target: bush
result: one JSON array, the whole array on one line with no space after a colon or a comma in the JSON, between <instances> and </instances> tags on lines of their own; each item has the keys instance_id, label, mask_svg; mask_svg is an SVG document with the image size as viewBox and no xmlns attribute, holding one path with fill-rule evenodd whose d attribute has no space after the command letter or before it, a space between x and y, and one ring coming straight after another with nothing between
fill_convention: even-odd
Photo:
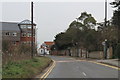
<instances>
[{"instance_id":1,"label":"bush","mask_svg":"<svg viewBox=\"0 0 120 80\"><path fill-rule=\"evenodd\" d=\"M8 40L3 40L2 43L2 51L4 52L9 51L9 48L11 44Z\"/></svg>"},{"instance_id":2,"label":"bush","mask_svg":"<svg viewBox=\"0 0 120 80\"><path fill-rule=\"evenodd\" d=\"M9 80L14 80L12 78L16 78L14 79L17 80L17 79L20 80L22 80L17 78L34 78L36 75L40 74L41 71L47 67L49 67L47 66L51 63L51 59L47 57L34 57L33 59L25 60L18 61L10 62L9 63L4 65L3 67L2 65L2 76L3 80L6 79L7 80L7 79L7 78L11 78L12 79L8 79ZM23 80L26 80L27 79L24 79Z\"/></svg>"},{"instance_id":3,"label":"bush","mask_svg":"<svg viewBox=\"0 0 120 80\"><path fill-rule=\"evenodd\" d=\"M115 54L116 57L120 59L120 43L118 43L116 47Z\"/></svg>"},{"instance_id":4,"label":"bush","mask_svg":"<svg viewBox=\"0 0 120 80\"><path fill-rule=\"evenodd\" d=\"M10 61L14 61L25 60L31 58L31 46L27 44L20 44L16 45L12 44L12 42L6 40L5 42L5 39L2 43L2 50L3 54L2 55L2 59L3 65L8 63Z\"/></svg>"},{"instance_id":5,"label":"bush","mask_svg":"<svg viewBox=\"0 0 120 80\"><path fill-rule=\"evenodd\" d=\"M24 44L20 44L19 47L19 52L21 53L25 53L23 54L27 53L30 53L31 52L31 48L30 45Z\"/></svg>"}]
</instances>

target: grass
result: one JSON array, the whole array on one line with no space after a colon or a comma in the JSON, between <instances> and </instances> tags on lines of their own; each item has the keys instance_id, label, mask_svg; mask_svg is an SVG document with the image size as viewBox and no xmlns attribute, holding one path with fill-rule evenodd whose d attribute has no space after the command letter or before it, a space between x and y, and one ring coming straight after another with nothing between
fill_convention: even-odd
<instances>
[{"instance_id":1,"label":"grass","mask_svg":"<svg viewBox=\"0 0 120 80\"><path fill-rule=\"evenodd\" d=\"M3 66L2 71L2 77L5 78L32 78L39 73L50 64L51 60L50 58L46 57L35 57L35 58L28 60L19 61L15 62L10 62L7 64Z\"/></svg>"}]
</instances>

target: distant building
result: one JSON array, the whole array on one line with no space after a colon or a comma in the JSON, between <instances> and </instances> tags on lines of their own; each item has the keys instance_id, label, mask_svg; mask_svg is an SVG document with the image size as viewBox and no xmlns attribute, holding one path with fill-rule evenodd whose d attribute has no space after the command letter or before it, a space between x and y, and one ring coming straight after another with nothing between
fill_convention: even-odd
<instances>
[{"instance_id":1,"label":"distant building","mask_svg":"<svg viewBox=\"0 0 120 80\"><path fill-rule=\"evenodd\" d=\"M50 50L51 46L54 45L54 42L50 41L46 41L45 40L44 45L46 45L47 49Z\"/></svg>"},{"instance_id":2,"label":"distant building","mask_svg":"<svg viewBox=\"0 0 120 80\"><path fill-rule=\"evenodd\" d=\"M27 44L31 44L31 38L32 40L31 31L31 21L29 20L25 20L19 23L9 22L0 22L0 26L2 26L2 30L1 28L2 34L2 39L3 41L6 40L10 42L11 42L16 45L17 44L22 44L20 43ZM36 24L33 24L33 38L34 42L33 42L35 45L36 41Z\"/></svg>"},{"instance_id":3,"label":"distant building","mask_svg":"<svg viewBox=\"0 0 120 80\"><path fill-rule=\"evenodd\" d=\"M25 20L21 22L18 24L18 25L20 29L20 37L21 35L20 39L21 43L25 44L28 43L26 44L31 44L31 38L32 40L31 31L31 21L29 20ZM35 41L36 37L36 24L33 24L33 41L35 45L36 41L36 39Z\"/></svg>"},{"instance_id":4,"label":"distant building","mask_svg":"<svg viewBox=\"0 0 120 80\"><path fill-rule=\"evenodd\" d=\"M53 46L54 44L54 42L50 41L45 41L40 47L38 50L39 54L50 54L52 44Z\"/></svg>"},{"instance_id":5,"label":"distant building","mask_svg":"<svg viewBox=\"0 0 120 80\"><path fill-rule=\"evenodd\" d=\"M46 41L45 43L44 41L44 45L46 45L46 49L45 49L48 55L49 53L50 55L51 50L51 46L54 45L54 42L50 41Z\"/></svg>"},{"instance_id":6,"label":"distant building","mask_svg":"<svg viewBox=\"0 0 120 80\"><path fill-rule=\"evenodd\" d=\"M44 55L45 51L45 48L41 45L39 49L38 50L38 55Z\"/></svg>"},{"instance_id":7,"label":"distant building","mask_svg":"<svg viewBox=\"0 0 120 80\"><path fill-rule=\"evenodd\" d=\"M2 27L2 39L3 41L6 40L13 43L14 44L19 44L20 42L20 28L18 27L18 23L8 22L0 22L0 24Z\"/></svg>"}]
</instances>

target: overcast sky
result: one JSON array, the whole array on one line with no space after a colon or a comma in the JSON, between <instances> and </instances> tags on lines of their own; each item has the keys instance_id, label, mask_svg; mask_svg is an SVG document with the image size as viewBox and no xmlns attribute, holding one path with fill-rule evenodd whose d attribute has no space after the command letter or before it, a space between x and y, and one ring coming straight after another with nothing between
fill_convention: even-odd
<instances>
[{"instance_id":1,"label":"overcast sky","mask_svg":"<svg viewBox=\"0 0 120 80\"><path fill-rule=\"evenodd\" d=\"M99 2L93 2L95 1L89 2L88 2L85 0L86 2L53 2L34 2L34 21L37 25L37 38L38 44L42 44L45 41L53 41L56 34L66 30L69 26L69 24L79 16L80 16L81 12L83 12L85 11L91 14L99 22L105 21L104 20L104 3L103 1ZM2 11L0 9L0 16L2 12L2 17L1 19L0 17L0 21L9 22L21 22L21 21L26 19L30 19L30 2L2 2ZM112 7L111 7L108 2L108 19L110 19L112 17L113 11ZM1 1L0 3L0 8L1 6Z\"/></svg>"}]
</instances>

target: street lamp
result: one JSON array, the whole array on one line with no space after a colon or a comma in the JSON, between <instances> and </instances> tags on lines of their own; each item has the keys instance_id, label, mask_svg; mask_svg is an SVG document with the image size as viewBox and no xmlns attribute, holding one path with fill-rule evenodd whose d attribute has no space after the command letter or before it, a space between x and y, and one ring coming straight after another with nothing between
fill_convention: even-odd
<instances>
[{"instance_id":1,"label":"street lamp","mask_svg":"<svg viewBox=\"0 0 120 80\"><path fill-rule=\"evenodd\" d=\"M107 40L106 38L104 42L102 42L102 44L104 47L104 59L107 59L107 49L108 43L107 45Z\"/></svg>"},{"instance_id":2,"label":"street lamp","mask_svg":"<svg viewBox=\"0 0 120 80\"><path fill-rule=\"evenodd\" d=\"M104 49L104 59L107 59L107 39L105 39L104 43L103 41ZM104 25L106 29L107 25L107 0L105 0L105 25ZM105 36L107 37L106 33ZM107 33L107 30L106 31Z\"/></svg>"},{"instance_id":3,"label":"street lamp","mask_svg":"<svg viewBox=\"0 0 120 80\"><path fill-rule=\"evenodd\" d=\"M105 59L107 59L107 45L108 47L107 43L107 39L105 39Z\"/></svg>"},{"instance_id":4,"label":"street lamp","mask_svg":"<svg viewBox=\"0 0 120 80\"><path fill-rule=\"evenodd\" d=\"M68 47L69 56L71 56L70 47Z\"/></svg>"},{"instance_id":5,"label":"street lamp","mask_svg":"<svg viewBox=\"0 0 120 80\"><path fill-rule=\"evenodd\" d=\"M107 25L106 26L107 23L107 0L105 0L105 28Z\"/></svg>"}]
</instances>

